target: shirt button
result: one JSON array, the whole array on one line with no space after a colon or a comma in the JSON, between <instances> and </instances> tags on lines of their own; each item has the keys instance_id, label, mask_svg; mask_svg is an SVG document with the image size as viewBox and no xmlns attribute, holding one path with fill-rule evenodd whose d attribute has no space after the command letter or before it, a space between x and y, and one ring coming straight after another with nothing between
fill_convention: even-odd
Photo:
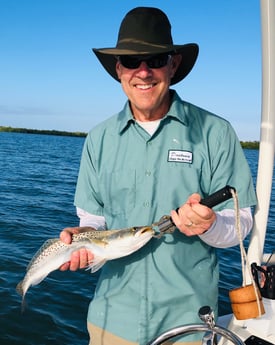
<instances>
[{"instance_id":1,"label":"shirt button","mask_svg":"<svg viewBox=\"0 0 275 345\"><path fill-rule=\"evenodd\" d=\"M151 174L151 172L147 170L146 169L145 174L146 176L150 176Z\"/></svg>"},{"instance_id":2,"label":"shirt button","mask_svg":"<svg viewBox=\"0 0 275 345\"><path fill-rule=\"evenodd\" d=\"M144 207L149 207L150 205L151 204L147 201L146 200L143 204Z\"/></svg>"}]
</instances>

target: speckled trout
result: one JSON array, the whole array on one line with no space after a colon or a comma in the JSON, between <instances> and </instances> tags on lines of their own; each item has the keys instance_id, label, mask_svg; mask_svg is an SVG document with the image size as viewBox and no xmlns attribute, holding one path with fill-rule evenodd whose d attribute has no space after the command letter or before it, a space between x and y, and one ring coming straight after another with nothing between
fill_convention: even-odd
<instances>
[{"instance_id":1,"label":"speckled trout","mask_svg":"<svg viewBox=\"0 0 275 345\"><path fill-rule=\"evenodd\" d=\"M40 248L34 256L27 267L27 272L23 280L16 287L17 292L22 295L23 301L26 293L30 286L37 285L53 271L57 269L63 264L69 261L72 253L82 248L85 248L93 253L94 259L89 263L87 268L93 273L100 269L107 261L129 255L142 247L154 236L155 232L152 227L146 226L141 227L135 227L118 230L96 231L87 231L72 235L72 244L66 244L57 238L47 240Z\"/></svg>"}]
</instances>

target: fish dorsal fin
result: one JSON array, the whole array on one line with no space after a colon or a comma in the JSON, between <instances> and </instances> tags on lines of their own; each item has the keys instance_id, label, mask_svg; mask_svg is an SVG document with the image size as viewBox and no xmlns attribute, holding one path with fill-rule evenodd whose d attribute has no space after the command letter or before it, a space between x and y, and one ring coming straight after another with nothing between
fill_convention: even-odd
<instances>
[{"instance_id":1,"label":"fish dorsal fin","mask_svg":"<svg viewBox=\"0 0 275 345\"><path fill-rule=\"evenodd\" d=\"M52 245L61 240L57 238L52 238L54 239L49 239L43 243L43 244L36 253L31 260L28 265L26 269L27 271L29 270L31 266L37 258L41 253Z\"/></svg>"}]
</instances>

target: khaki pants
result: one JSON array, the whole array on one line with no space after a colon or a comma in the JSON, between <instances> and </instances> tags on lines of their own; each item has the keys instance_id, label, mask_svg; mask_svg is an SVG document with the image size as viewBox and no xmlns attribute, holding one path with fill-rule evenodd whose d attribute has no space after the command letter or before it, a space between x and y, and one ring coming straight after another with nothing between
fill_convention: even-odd
<instances>
[{"instance_id":1,"label":"khaki pants","mask_svg":"<svg viewBox=\"0 0 275 345\"><path fill-rule=\"evenodd\" d=\"M139 345L138 343L125 340L117 336L113 335L113 334L98 327L88 322L88 325L87 325L90 337L90 340L89 345ZM180 342L174 343L177 345L201 345L202 341L198 341L194 342ZM163 345L170 345L174 344L171 340L167 342L163 343Z\"/></svg>"}]
</instances>

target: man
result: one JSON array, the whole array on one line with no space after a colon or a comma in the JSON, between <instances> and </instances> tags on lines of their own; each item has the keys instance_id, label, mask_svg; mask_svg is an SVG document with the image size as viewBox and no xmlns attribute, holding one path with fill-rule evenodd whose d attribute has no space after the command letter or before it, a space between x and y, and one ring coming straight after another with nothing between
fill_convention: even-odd
<instances>
[{"instance_id":1,"label":"man","mask_svg":"<svg viewBox=\"0 0 275 345\"><path fill-rule=\"evenodd\" d=\"M121 84L128 101L121 112L100 124L89 133L84 146L75 197L75 203L80 220L80 226L88 226L98 229L116 229L151 224L163 215L171 213L172 218L178 229L172 234L167 234L160 239L154 238L141 249L129 256L107 262L103 267L88 314L88 327L92 345L143 345L164 331L182 324L198 322L198 309L205 304L211 306L217 314L218 282L218 266L214 247L229 247L239 243L234 227L235 221L234 208L232 200L223 203L213 210L199 203L200 199L228 185L234 186L238 192L243 236L247 235L253 225L250 207L256 203L250 172L238 139L230 124L225 120L180 99L176 92L170 89L170 85L178 83L191 71L198 54L198 46L194 44L173 45L169 20L161 10L154 8L140 7L132 10L126 15L121 24L116 48L94 49L96 56L110 75ZM93 254L83 249L73 254L70 262L60 268L73 270L86 267L88 261L92 260ZM177 339L177 344L190 343L200 343L202 335L197 334ZM67 228L59 235L64 242L71 243L71 234L82 230L78 228ZM178 212L174 211L180 205Z\"/></svg>"}]
</instances>

